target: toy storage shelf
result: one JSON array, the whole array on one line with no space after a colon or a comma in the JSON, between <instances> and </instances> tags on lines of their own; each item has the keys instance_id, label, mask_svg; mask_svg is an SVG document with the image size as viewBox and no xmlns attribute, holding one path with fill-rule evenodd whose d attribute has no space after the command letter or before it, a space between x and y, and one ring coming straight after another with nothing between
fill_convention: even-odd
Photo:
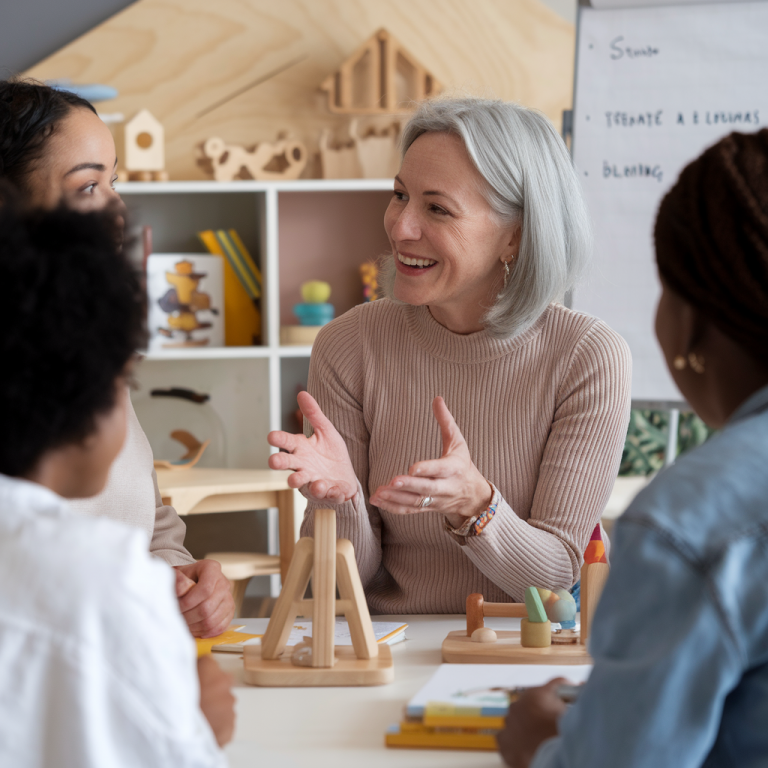
<instances>
[{"instance_id":1,"label":"toy storage shelf","mask_svg":"<svg viewBox=\"0 0 768 768\"><path fill-rule=\"evenodd\" d=\"M152 225L153 253L206 253L196 234L205 229L236 229L261 269L263 278L261 346L178 349L146 353L137 375L139 388L134 396L143 398L151 388L181 386L208 393L211 405L222 419L226 436L226 466L237 468L265 468L272 449L266 444L266 432L277 429L299 430L295 417L297 387L306 384L311 346L280 346L280 325L298 322L292 314L292 305L300 301L299 286L306 280L316 279L329 281L337 316L363 300L359 273L360 264L375 259L388 248L382 220L394 186L392 180L355 179L351 180L302 180L286 182L214 181L127 182L116 185L127 206L132 225ZM277 527L272 521L268 533L270 554L277 550Z\"/></svg>"},{"instance_id":2,"label":"toy storage shelf","mask_svg":"<svg viewBox=\"0 0 768 768\"><path fill-rule=\"evenodd\" d=\"M298 289L304 280L319 279L330 281L337 316L363 300L358 268L364 261L374 259L388 248L382 219L394 183L388 179L354 179L350 180L304 180L281 182L236 181L230 182L202 181L132 182L118 184L116 188L128 206L133 224L151 224L154 253L205 253L195 234L203 229L236 228L262 270L264 283L262 300L263 340L260 346L181 349L144 353L144 369L161 365L172 373L171 363L207 362L218 369L220 378L227 376L227 361L261 361L270 371L262 384L269 401L267 421L270 429L285 428L281 398L287 383L283 381L281 360L310 357L311 346L280 346L279 337L280 325L296 322L291 307L300 300ZM269 450L262 436L256 436L245 454L249 465L265 465Z\"/></svg>"}]
</instances>

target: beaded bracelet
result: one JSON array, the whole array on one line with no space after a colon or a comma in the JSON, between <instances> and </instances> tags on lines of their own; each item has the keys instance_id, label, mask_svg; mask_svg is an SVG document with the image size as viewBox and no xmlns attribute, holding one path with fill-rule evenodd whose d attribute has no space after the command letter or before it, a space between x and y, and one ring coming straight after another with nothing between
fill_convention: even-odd
<instances>
[{"instance_id":1,"label":"beaded bracelet","mask_svg":"<svg viewBox=\"0 0 768 768\"><path fill-rule=\"evenodd\" d=\"M499 493L495 491L491 503L485 511L477 518L472 527L474 531L474 535L480 535L480 534L493 518L496 512L499 500Z\"/></svg>"},{"instance_id":2,"label":"beaded bracelet","mask_svg":"<svg viewBox=\"0 0 768 768\"><path fill-rule=\"evenodd\" d=\"M468 518L460 528L455 529L445 520L445 529L452 534L463 539L470 536L478 536L493 518L495 514L501 497L499 492L494 486L494 491L491 502L486 510L481 514L475 517Z\"/></svg>"}]
</instances>

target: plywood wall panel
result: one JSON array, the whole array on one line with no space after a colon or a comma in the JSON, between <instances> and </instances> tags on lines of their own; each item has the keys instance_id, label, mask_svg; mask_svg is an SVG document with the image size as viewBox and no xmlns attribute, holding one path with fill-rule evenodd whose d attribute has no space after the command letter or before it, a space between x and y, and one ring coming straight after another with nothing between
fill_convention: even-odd
<instances>
[{"instance_id":1,"label":"plywood wall panel","mask_svg":"<svg viewBox=\"0 0 768 768\"><path fill-rule=\"evenodd\" d=\"M117 87L121 96L100 108L132 115L146 106L165 125L167 167L173 179L207 178L196 160L201 156L196 146L214 134L229 142L250 145L273 138L284 128L306 143L312 156L303 176L316 177L321 173L315 155L321 129L331 127L341 139L347 121L328 112L318 85L379 27L387 27L449 90L514 100L542 110L559 128L562 110L571 107L574 48L574 27L536 0L282 0L216 0L141 0L29 70L27 74L40 79L69 78L79 83L98 82ZM280 73L204 115L215 102L286 66Z\"/></svg>"}]
</instances>

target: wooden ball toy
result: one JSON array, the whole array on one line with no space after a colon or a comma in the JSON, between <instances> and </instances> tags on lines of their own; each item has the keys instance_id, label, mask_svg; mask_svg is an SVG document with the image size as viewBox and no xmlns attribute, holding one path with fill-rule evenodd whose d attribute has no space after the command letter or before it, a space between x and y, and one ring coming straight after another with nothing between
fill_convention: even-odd
<instances>
[{"instance_id":1,"label":"wooden ball toy","mask_svg":"<svg viewBox=\"0 0 768 768\"><path fill-rule=\"evenodd\" d=\"M479 643L493 643L497 641L497 635L495 631L487 627L481 627L473 631L471 637L471 641Z\"/></svg>"}]
</instances>

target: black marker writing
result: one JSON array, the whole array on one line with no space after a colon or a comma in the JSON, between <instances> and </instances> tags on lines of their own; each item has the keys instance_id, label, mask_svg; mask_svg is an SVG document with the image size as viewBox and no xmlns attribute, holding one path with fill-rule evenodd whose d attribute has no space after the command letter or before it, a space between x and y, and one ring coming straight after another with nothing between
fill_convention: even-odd
<instances>
[{"instance_id":1,"label":"black marker writing","mask_svg":"<svg viewBox=\"0 0 768 768\"><path fill-rule=\"evenodd\" d=\"M607 161L603 161L603 178L643 178L641 177L653 178L661 183L663 176L662 168L658 165L651 165L642 163L630 165L620 165L612 164Z\"/></svg>"},{"instance_id":2,"label":"black marker writing","mask_svg":"<svg viewBox=\"0 0 768 768\"><path fill-rule=\"evenodd\" d=\"M634 113L615 111L605 113L608 128L615 127L630 127L642 126L646 127L659 126L663 125L662 120L663 110L658 110L654 112Z\"/></svg>"},{"instance_id":3,"label":"black marker writing","mask_svg":"<svg viewBox=\"0 0 768 768\"><path fill-rule=\"evenodd\" d=\"M622 35L613 39L610 43L610 58L613 60L618 60L626 57L631 59L642 58L650 58L659 54L659 49L651 45L636 47L628 45L622 45L624 38Z\"/></svg>"},{"instance_id":4,"label":"black marker writing","mask_svg":"<svg viewBox=\"0 0 768 768\"><path fill-rule=\"evenodd\" d=\"M742 112L718 111L707 111L702 113L701 117L703 122L708 125L735 124L741 124L755 126L759 126L759 110L750 110ZM675 124L684 126L689 124L694 125L700 125L700 112L693 110L689 119L684 112L678 112Z\"/></svg>"}]
</instances>

